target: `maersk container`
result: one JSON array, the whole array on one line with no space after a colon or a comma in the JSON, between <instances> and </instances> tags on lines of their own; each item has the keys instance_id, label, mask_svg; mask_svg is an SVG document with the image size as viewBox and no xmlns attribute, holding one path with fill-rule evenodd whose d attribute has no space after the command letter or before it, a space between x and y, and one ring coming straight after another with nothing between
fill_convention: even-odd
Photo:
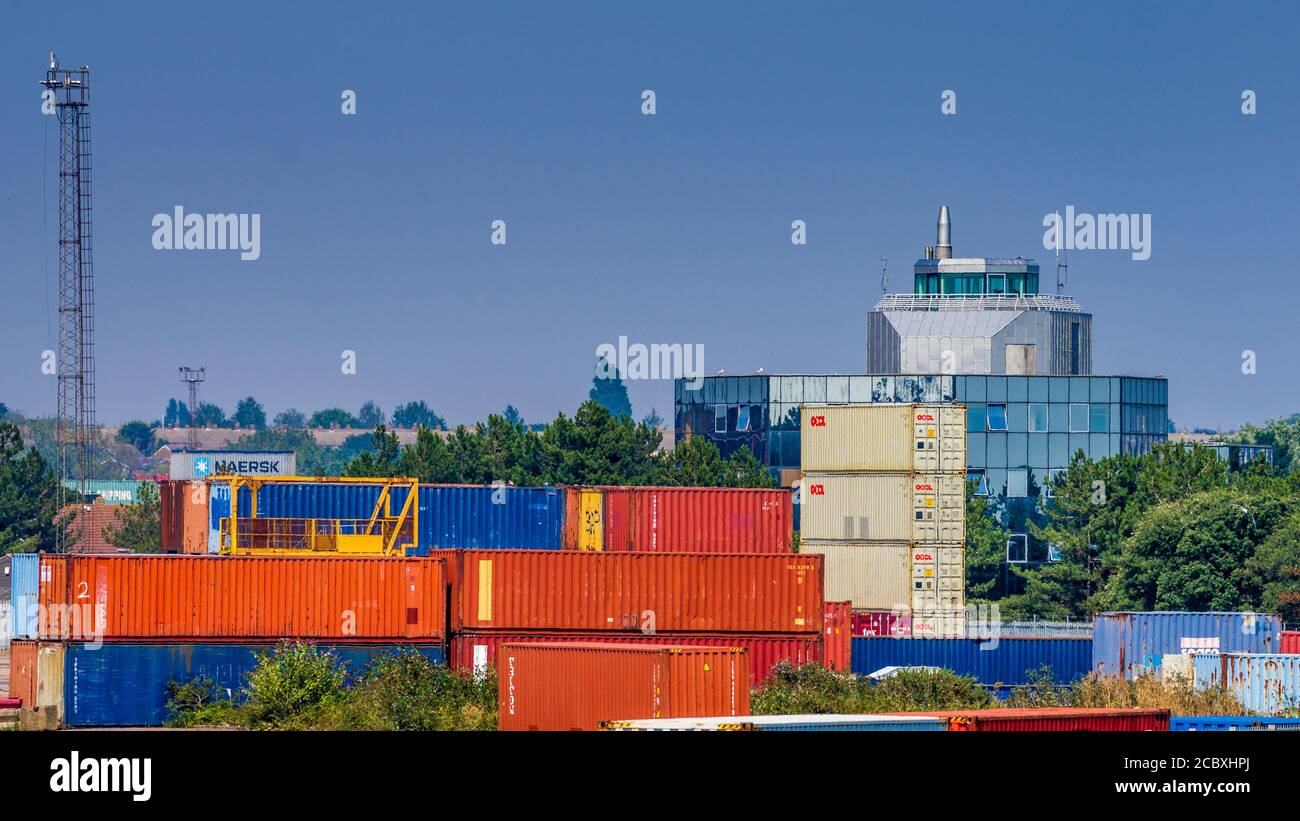
<instances>
[{"instance_id":1,"label":"maersk container","mask_svg":"<svg viewBox=\"0 0 1300 821\"><path fill-rule=\"evenodd\" d=\"M732 716L701 718L648 719L608 722L602 729L614 731L731 731L798 732L820 731L835 732L884 732L917 731L943 732L948 730L948 719L939 717L856 714L810 714L806 715Z\"/></svg>"},{"instance_id":2,"label":"maersk container","mask_svg":"<svg viewBox=\"0 0 1300 821\"><path fill-rule=\"evenodd\" d=\"M1300 708L1300 655L1287 654L1220 653L1196 653L1191 657L1196 688L1218 688L1232 693L1247 711L1263 715L1275 715Z\"/></svg>"},{"instance_id":3,"label":"maersk container","mask_svg":"<svg viewBox=\"0 0 1300 821\"><path fill-rule=\"evenodd\" d=\"M40 553L13 553L0 558L0 582L5 592L0 594L0 601L7 601L9 605L10 627L12 637L20 639L36 638L38 626L38 584Z\"/></svg>"},{"instance_id":4,"label":"maersk container","mask_svg":"<svg viewBox=\"0 0 1300 821\"><path fill-rule=\"evenodd\" d=\"M1121 675L1131 680L1144 672L1158 672L1163 654L1205 651L1260 653L1277 653L1282 623L1279 616L1259 613L1158 611L1154 612L1115 612L1099 614L1094 622L1092 670L1103 675Z\"/></svg>"},{"instance_id":5,"label":"maersk container","mask_svg":"<svg viewBox=\"0 0 1300 821\"><path fill-rule=\"evenodd\" d=\"M1177 716L1170 719L1170 730L1195 732L1214 731L1236 732L1241 731L1287 731L1300 732L1300 718L1285 717L1237 716Z\"/></svg>"},{"instance_id":6,"label":"maersk container","mask_svg":"<svg viewBox=\"0 0 1300 821\"><path fill-rule=\"evenodd\" d=\"M800 543L800 555L820 555L824 557L825 569L825 596L829 601L850 601L854 609L876 609L909 608L911 597L910 545L906 543L852 543L811 541Z\"/></svg>"},{"instance_id":7,"label":"maersk container","mask_svg":"<svg viewBox=\"0 0 1300 821\"><path fill-rule=\"evenodd\" d=\"M522 549L555 550L561 548L564 522L564 494L560 488L463 485L421 485L419 491L419 556L438 549ZM383 488L379 485L316 483L263 484L258 495L258 517L299 518L369 518ZM408 488L396 485L391 492L391 509L398 512L406 500ZM239 504L241 517L251 513L251 494L243 492Z\"/></svg>"},{"instance_id":8,"label":"maersk container","mask_svg":"<svg viewBox=\"0 0 1300 821\"><path fill-rule=\"evenodd\" d=\"M256 667L258 654L275 648L273 644L211 643L161 644L131 643L107 643L92 651L80 643L67 643L64 659L62 699L66 726L158 726L168 720L167 686L170 681L187 682L204 676L216 685L219 696L242 701L247 674ZM417 651L436 664L444 663L445 657L442 645L321 645L321 649L333 652L351 678L363 672L373 657L405 647Z\"/></svg>"},{"instance_id":9,"label":"maersk container","mask_svg":"<svg viewBox=\"0 0 1300 821\"><path fill-rule=\"evenodd\" d=\"M966 474L966 411L963 405L866 404L835 405L812 404L801 406L801 467L809 472L934 472Z\"/></svg>"},{"instance_id":10,"label":"maersk container","mask_svg":"<svg viewBox=\"0 0 1300 821\"><path fill-rule=\"evenodd\" d=\"M1031 675L1038 675L1043 667L1048 667L1055 682L1068 683L1082 678L1089 672L1091 657L1091 641L1083 639L1000 638L996 640L957 638L886 638L854 637L852 651L852 672L867 675L887 667L927 666L944 668L964 676L973 676L980 684L1016 686L1029 684Z\"/></svg>"},{"instance_id":11,"label":"maersk container","mask_svg":"<svg viewBox=\"0 0 1300 821\"><path fill-rule=\"evenodd\" d=\"M962 474L808 473L804 474L802 490L801 538L814 541L847 541L906 542L961 545L965 543L965 480Z\"/></svg>"}]
</instances>

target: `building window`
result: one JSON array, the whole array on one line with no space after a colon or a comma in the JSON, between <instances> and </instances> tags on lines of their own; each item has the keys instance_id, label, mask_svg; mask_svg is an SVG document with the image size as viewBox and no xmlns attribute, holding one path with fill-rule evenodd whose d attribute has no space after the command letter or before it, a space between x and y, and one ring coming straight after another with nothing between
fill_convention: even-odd
<instances>
[{"instance_id":1,"label":"building window","mask_svg":"<svg viewBox=\"0 0 1300 821\"><path fill-rule=\"evenodd\" d=\"M1104 404L1093 404L1090 408L1090 428L1092 432L1104 433L1109 431L1110 427L1110 410L1108 405Z\"/></svg>"},{"instance_id":2,"label":"building window","mask_svg":"<svg viewBox=\"0 0 1300 821\"><path fill-rule=\"evenodd\" d=\"M1071 374L1078 375L1080 371L1080 323L1076 321L1071 323L1071 345L1070 350Z\"/></svg>"},{"instance_id":3,"label":"building window","mask_svg":"<svg viewBox=\"0 0 1300 821\"><path fill-rule=\"evenodd\" d=\"M1028 430L1031 432L1047 432L1049 429L1049 421L1048 405L1045 403L1030 403L1028 406Z\"/></svg>"},{"instance_id":4,"label":"building window","mask_svg":"<svg viewBox=\"0 0 1300 821\"><path fill-rule=\"evenodd\" d=\"M1089 417L1090 409L1088 404L1078 403L1072 403L1069 407L1069 431L1073 433L1085 433L1089 431Z\"/></svg>"},{"instance_id":5,"label":"building window","mask_svg":"<svg viewBox=\"0 0 1300 821\"><path fill-rule=\"evenodd\" d=\"M738 410L737 423L737 431L750 431L750 405L741 405Z\"/></svg>"},{"instance_id":6,"label":"building window","mask_svg":"<svg viewBox=\"0 0 1300 821\"><path fill-rule=\"evenodd\" d=\"M1007 431L1007 409L1006 404L989 404L987 407L987 431Z\"/></svg>"},{"instance_id":7,"label":"building window","mask_svg":"<svg viewBox=\"0 0 1300 821\"><path fill-rule=\"evenodd\" d=\"M986 431L987 425L987 421L985 417L985 406L981 403L972 403L967 405L968 423L968 432L977 432L982 433Z\"/></svg>"},{"instance_id":8,"label":"building window","mask_svg":"<svg viewBox=\"0 0 1300 821\"><path fill-rule=\"evenodd\" d=\"M1023 469L1014 469L1007 472L1007 498L1025 498L1028 494L1028 488L1027 471Z\"/></svg>"},{"instance_id":9,"label":"building window","mask_svg":"<svg viewBox=\"0 0 1300 821\"><path fill-rule=\"evenodd\" d=\"M727 409L726 405L714 405L714 433L727 433Z\"/></svg>"},{"instance_id":10,"label":"building window","mask_svg":"<svg viewBox=\"0 0 1300 821\"><path fill-rule=\"evenodd\" d=\"M990 494L988 479L985 471L981 469L979 470L968 470L966 474L966 478L968 482L978 482L973 495L980 496L989 496Z\"/></svg>"},{"instance_id":11,"label":"building window","mask_svg":"<svg viewBox=\"0 0 1300 821\"><path fill-rule=\"evenodd\" d=\"M1008 563L1024 564L1028 562L1028 534L1018 534L1012 533L1006 542Z\"/></svg>"}]
</instances>

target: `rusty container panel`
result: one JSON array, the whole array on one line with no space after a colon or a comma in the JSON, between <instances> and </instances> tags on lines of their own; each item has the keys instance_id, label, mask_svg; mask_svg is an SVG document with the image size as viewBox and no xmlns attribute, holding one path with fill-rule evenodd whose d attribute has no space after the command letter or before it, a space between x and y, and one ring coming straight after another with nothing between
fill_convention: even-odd
<instances>
[{"instance_id":1,"label":"rusty container panel","mask_svg":"<svg viewBox=\"0 0 1300 821\"><path fill-rule=\"evenodd\" d=\"M966 468L966 411L962 405L883 404L803 405L801 412L801 463L803 470L811 472L929 472L964 473Z\"/></svg>"},{"instance_id":2,"label":"rusty container panel","mask_svg":"<svg viewBox=\"0 0 1300 821\"><path fill-rule=\"evenodd\" d=\"M39 645L37 641L28 639L13 639L10 645L8 697L20 699L22 707L29 708L36 705L36 660Z\"/></svg>"},{"instance_id":3,"label":"rusty container panel","mask_svg":"<svg viewBox=\"0 0 1300 821\"><path fill-rule=\"evenodd\" d=\"M1169 730L1170 714L1167 710L1132 708L1003 708L986 710L903 713L899 715L925 715L949 718L949 730L964 731L1003 731L1026 732L1057 731L1105 731L1114 732L1153 731L1164 732Z\"/></svg>"},{"instance_id":4,"label":"rusty container panel","mask_svg":"<svg viewBox=\"0 0 1300 821\"><path fill-rule=\"evenodd\" d=\"M1145 672L1158 674L1165 654L1218 651L1225 653L1277 653L1283 625L1280 616L1250 612L1196 612L1159 611L1155 612L1110 612L1097 614L1093 631L1093 671L1103 675L1120 675L1132 680Z\"/></svg>"},{"instance_id":5,"label":"rusty container panel","mask_svg":"<svg viewBox=\"0 0 1300 821\"><path fill-rule=\"evenodd\" d=\"M1192 655L1193 679L1197 688L1214 687L1230 691L1248 711L1256 715L1274 716L1295 710L1300 703L1300 655L1287 654L1215 653L1197 653Z\"/></svg>"},{"instance_id":6,"label":"rusty container panel","mask_svg":"<svg viewBox=\"0 0 1300 821\"><path fill-rule=\"evenodd\" d=\"M666 644L645 646L603 643L505 643L500 648L498 728L502 730L596 730L604 722L630 719L749 715L750 686L748 653L741 647L688 647Z\"/></svg>"},{"instance_id":7,"label":"rusty container panel","mask_svg":"<svg viewBox=\"0 0 1300 821\"><path fill-rule=\"evenodd\" d=\"M788 489L740 489L705 487L685 488L663 487L603 487L605 531L604 549L608 551L746 553L777 554L791 552L793 528L793 492Z\"/></svg>"},{"instance_id":8,"label":"rusty container panel","mask_svg":"<svg viewBox=\"0 0 1300 821\"><path fill-rule=\"evenodd\" d=\"M852 637L852 603L847 601L827 601L824 609L823 651L824 663L827 668L839 672L848 672L850 668Z\"/></svg>"},{"instance_id":9,"label":"rusty container panel","mask_svg":"<svg viewBox=\"0 0 1300 821\"><path fill-rule=\"evenodd\" d=\"M463 550L453 571L453 624L469 630L613 632L753 632L821 634L823 602L822 557L796 554L775 556L690 553L621 553L574 551L531 551Z\"/></svg>"},{"instance_id":10,"label":"rusty container panel","mask_svg":"<svg viewBox=\"0 0 1300 821\"><path fill-rule=\"evenodd\" d=\"M1279 646L1279 652L1285 654L1300 654L1300 631L1282 631L1280 635Z\"/></svg>"},{"instance_id":11,"label":"rusty container panel","mask_svg":"<svg viewBox=\"0 0 1300 821\"><path fill-rule=\"evenodd\" d=\"M183 553L185 516L183 506L186 480L164 480L159 483L161 530L161 552L166 553Z\"/></svg>"},{"instance_id":12,"label":"rusty container panel","mask_svg":"<svg viewBox=\"0 0 1300 821\"><path fill-rule=\"evenodd\" d=\"M51 563L51 581L40 584L40 602L49 618L41 626L43 639L85 636L88 630L107 639L344 639L356 642L405 639L435 640L445 637L446 590L443 560L434 558L322 557L239 557L138 555L134 556L77 556Z\"/></svg>"},{"instance_id":13,"label":"rusty container panel","mask_svg":"<svg viewBox=\"0 0 1300 821\"><path fill-rule=\"evenodd\" d=\"M527 643L588 642L637 644L712 647L744 647L749 653L751 678L756 683L766 680L775 666L784 660L795 666L823 662L823 642L821 637L808 634L783 635L734 633L724 635L662 634L603 634L519 633L461 632L454 635L450 641L448 657L452 667L481 674L490 667L496 670L499 646L509 643Z\"/></svg>"}]
</instances>

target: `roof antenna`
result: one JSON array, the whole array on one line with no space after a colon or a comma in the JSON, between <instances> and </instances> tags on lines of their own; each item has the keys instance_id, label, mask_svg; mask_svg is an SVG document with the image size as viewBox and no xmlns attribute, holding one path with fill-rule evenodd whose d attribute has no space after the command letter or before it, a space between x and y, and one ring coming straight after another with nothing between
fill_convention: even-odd
<instances>
[{"instance_id":1,"label":"roof antenna","mask_svg":"<svg viewBox=\"0 0 1300 821\"><path fill-rule=\"evenodd\" d=\"M886 256L880 258L882 273L882 279L881 281L882 293L888 294L888 283L887 260Z\"/></svg>"},{"instance_id":2,"label":"roof antenna","mask_svg":"<svg viewBox=\"0 0 1300 821\"><path fill-rule=\"evenodd\" d=\"M1058 235L1056 246L1056 278L1057 294L1061 295L1068 280L1068 261L1065 249Z\"/></svg>"}]
</instances>

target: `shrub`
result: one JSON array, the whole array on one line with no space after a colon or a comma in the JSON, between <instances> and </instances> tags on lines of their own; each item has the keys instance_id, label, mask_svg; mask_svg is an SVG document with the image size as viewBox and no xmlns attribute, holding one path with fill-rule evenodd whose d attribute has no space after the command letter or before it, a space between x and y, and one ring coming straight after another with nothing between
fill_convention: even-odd
<instances>
[{"instance_id":1,"label":"shrub","mask_svg":"<svg viewBox=\"0 0 1300 821\"><path fill-rule=\"evenodd\" d=\"M496 728L497 680L494 670L479 678L435 664L417 651L404 651L375 658L355 691L364 725L397 730L488 730Z\"/></svg>"},{"instance_id":2,"label":"shrub","mask_svg":"<svg viewBox=\"0 0 1300 821\"><path fill-rule=\"evenodd\" d=\"M248 701L245 708L248 713L249 725L306 729L313 726L319 712L326 708L336 707L345 696L345 671L338 658L331 652L303 642L291 643L286 642L265 653L259 653L257 665L248 677Z\"/></svg>"}]
</instances>

